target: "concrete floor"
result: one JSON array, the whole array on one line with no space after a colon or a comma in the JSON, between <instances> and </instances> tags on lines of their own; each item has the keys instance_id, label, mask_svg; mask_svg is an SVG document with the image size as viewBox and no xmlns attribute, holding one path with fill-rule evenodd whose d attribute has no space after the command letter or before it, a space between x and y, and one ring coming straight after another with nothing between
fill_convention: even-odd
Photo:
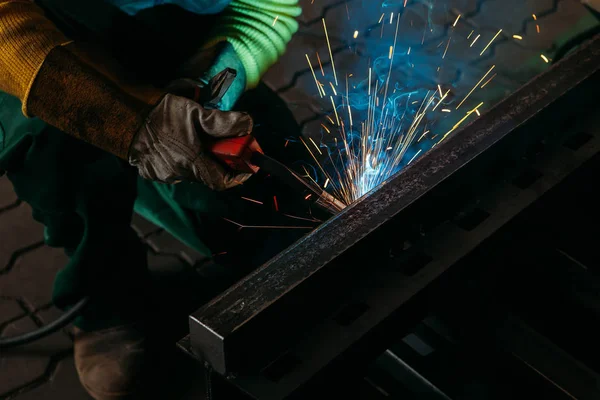
<instances>
[{"instance_id":1,"label":"concrete floor","mask_svg":"<svg viewBox=\"0 0 600 400\"><path fill-rule=\"evenodd\" d=\"M549 66L541 59L541 53L551 58L557 44L573 33L573 29L584 30L592 23L591 14L576 0L457 0L439 1L447 6L435 16L436 35L413 45L412 50L439 56L436 51L443 51L449 35L456 35L443 63L443 74L437 74L434 83L451 85L458 94L468 92L470 82L493 65L497 66L496 88L486 94L489 105ZM308 53L316 69L316 52L321 56L325 70L330 66L321 18L326 19L338 71L350 70L361 62L361 55L373 45L374 30L362 29L378 21L362 21L369 15L382 13L372 9L370 0L368 13L360 7L367 0L301 0L305 12L300 18L300 32L294 37L285 56L265 77L265 82L287 101L305 135L320 137L323 115L331 111L331 104L318 98L313 78L305 58ZM45 246L43 242L43 227L32 220L30 206L19 201L5 176L0 181L0 335L9 336L42 326L60 315L50 301L53 276L68 260L61 250ZM55 399L83 400L89 398L79 385L73 363L69 329L31 345L0 354L0 400ZM200 255L188 249L160 229L136 217L132 224L147 244L150 268L159 273L194 271L205 262ZM490 47L483 58L469 51L470 41L458 40L473 30L481 33L481 43L487 43L501 27L504 31ZM176 398L205 398L199 371L198 379L189 381ZM402 16L415 15L405 24L418 24L422 2L411 0ZM410 31L399 41L409 47ZM456 27L451 27L460 13L461 17ZM523 41L513 39L512 35L522 35ZM353 38L355 30L360 30L358 39ZM387 2L402 5L402 0Z\"/></svg>"}]
</instances>

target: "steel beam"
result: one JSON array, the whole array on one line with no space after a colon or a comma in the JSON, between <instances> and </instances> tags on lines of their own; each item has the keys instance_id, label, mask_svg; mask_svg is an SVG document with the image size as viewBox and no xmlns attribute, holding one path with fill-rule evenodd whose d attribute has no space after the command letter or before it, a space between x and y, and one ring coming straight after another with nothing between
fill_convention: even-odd
<instances>
[{"instance_id":1,"label":"steel beam","mask_svg":"<svg viewBox=\"0 0 600 400\"><path fill-rule=\"evenodd\" d=\"M224 375L234 374L264 366L264 362L285 349L290 343L306 334L315 321L332 311L336 296L360 270L357 261L367 262L370 258L368 245L377 243L383 228L399 221L407 225L414 220L414 211L427 203L428 198L457 179L477 175L477 164L485 159L493 159L494 150L500 151L510 137L518 136L525 140L531 131L542 132L569 114L586 105L600 86L600 37L596 37L546 72L534 79L489 111L367 196L351 206L236 284L190 316L190 334L192 351L212 365L217 372ZM410 292L416 291L425 282L416 279Z\"/></svg>"}]
</instances>

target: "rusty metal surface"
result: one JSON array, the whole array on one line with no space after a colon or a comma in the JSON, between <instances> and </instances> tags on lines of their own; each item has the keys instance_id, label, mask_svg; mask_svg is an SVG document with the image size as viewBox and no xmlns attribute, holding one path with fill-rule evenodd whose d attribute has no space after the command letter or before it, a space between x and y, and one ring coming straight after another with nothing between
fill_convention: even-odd
<instances>
[{"instance_id":1,"label":"rusty metal surface","mask_svg":"<svg viewBox=\"0 0 600 400\"><path fill-rule=\"evenodd\" d=\"M268 348L270 341L290 331L285 328L299 326L314 310L303 310L303 304L311 305L312 299L299 295L299 290L310 283L319 285L315 278L334 265L344 253L371 236L384 224L405 211L418 200L471 163L506 136L530 122L542 111L555 104L575 88L582 88L583 82L591 90L597 86L600 64L600 38L596 37L575 53L529 83L480 118L476 120L384 185L334 218L229 289L224 293L190 316L190 332L194 351L204 356L219 373L226 374L238 367L230 362L237 357L231 352L238 351L251 356L253 349L243 351L240 343L251 343L255 349ZM285 315L282 304L298 314L286 315L290 322L280 320L278 324L268 318ZM569 105L576 106L578 102L572 101ZM236 354L239 359L245 354ZM263 329L268 326L268 333Z\"/></svg>"}]
</instances>

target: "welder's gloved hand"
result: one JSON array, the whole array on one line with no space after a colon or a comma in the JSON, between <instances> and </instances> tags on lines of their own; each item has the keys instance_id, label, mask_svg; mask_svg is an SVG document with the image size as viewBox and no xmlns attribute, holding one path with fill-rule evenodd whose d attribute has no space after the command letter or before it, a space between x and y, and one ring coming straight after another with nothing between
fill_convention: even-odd
<instances>
[{"instance_id":1,"label":"welder's gloved hand","mask_svg":"<svg viewBox=\"0 0 600 400\"><path fill-rule=\"evenodd\" d=\"M221 42L204 50L197 52L194 56L181 66L177 73L179 78L196 80L206 85L213 78L227 68L235 70L237 74L230 87L217 105L220 110L227 111L231 110L244 92L246 87L246 73L243 65L233 47L229 42ZM167 89L172 92L171 88Z\"/></svg>"},{"instance_id":2,"label":"welder's gloved hand","mask_svg":"<svg viewBox=\"0 0 600 400\"><path fill-rule=\"evenodd\" d=\"M29 90L11 91L23 101L25 115L35 116L62 131L129 162L136 166L143 177L163 182L172 183L179 180L199 181L216 190L226 189L246 180L249 175L240 175L228 170L212 157L206 146L217 138L248 134L252 129L252 119L246 114L207 110L192 100L172 95L151 86L127 83L121 66L104 53L75 43L54 46L43 59L43 63L33 78L28 74L18 85L26 88L27 81L34 79Z\"/></svg>"},{"instance_id":3,"label":"welder's gloved hand","mask_svg":"<svg viewBox=\"0 0 600 400\"><path fill-rule=\"evenodd\" d=\"M213 190L224 190L240 184L247 180L252 175L237 173L222 165L209 151L210 144L216 140L229 137L243 136L252 133L253 122L250 116L244 113L205 109L197 103L187 98L167 93L149 114L134 138L129 151L129 162L138 168L140 175L147 179L167 183L175 183L179 181L200 181Z\"/></svg>"}]
</instances>

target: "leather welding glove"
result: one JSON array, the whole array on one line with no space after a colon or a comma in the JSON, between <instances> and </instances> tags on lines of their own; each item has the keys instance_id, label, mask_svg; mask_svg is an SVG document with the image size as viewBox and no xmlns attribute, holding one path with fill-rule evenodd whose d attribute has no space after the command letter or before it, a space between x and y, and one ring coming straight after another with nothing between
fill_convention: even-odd
<instances>
[{"instance_id":1,"label":"leather welding glove","mask_svg":"<svg viewBox=\"0 0 600 400\"><path fill-rule=\"evenodd\" d=\"M137 167L142 177L159 182L172 183L183 180L192 181L200 181L213 190L224 190L242 183L249 178L251 174L240 174L226 168L211 155L208 148L215 139L248 135L252 130L252 120L246 113L226 112L214 109L209 110L189 99L167 93L149 115L133 140L129 153L129 162Z\"/></svg>"},{"instance_id":2,"label":"leather welding glove","mask_svg":"<svg viewBox=\"0 0 600 400\"><path fill-rule=\"evenodd\" d=\"M210 142L220 138L249 134L252 129L252 119L246 114L206 109L192 100L148 88L150 95L142 96L140 88L124 88L128 84L119 82L115 77L119 73L109 74L101 73L95 63L82 56L83 52L74 44L55 47L46 57L32 86L26 104L29 115L34 115L65 132L127 160L137 168L142 177L165 183L173 183L180 180L200 182L215 190L223 190L244 182L250 176L230 171L211 155L207 148Z\"/></svg>"},{"instance_id":3,"label":"leather welding glove","mask_svg":"<svg viewBox=\"0 0 600 400\"><path fill-rule=\"evenodd\" d=\"M143 177L170 183L181 178L203 182L213 189L226 189L248 178L226 170L207 152L206 145L216 137L236 136L250 131L253 124L247 115L236 113L231 114L205 109L193 101L171 95L165 95L165 91L127 79L127 72L107 54L94 46L88 48L67 38L44 14L43 10L30 1L0 1L0 89L21 99L24 115L38 118L66 133L115 155L136 165Z\"/></svg>"}]
</instances>

